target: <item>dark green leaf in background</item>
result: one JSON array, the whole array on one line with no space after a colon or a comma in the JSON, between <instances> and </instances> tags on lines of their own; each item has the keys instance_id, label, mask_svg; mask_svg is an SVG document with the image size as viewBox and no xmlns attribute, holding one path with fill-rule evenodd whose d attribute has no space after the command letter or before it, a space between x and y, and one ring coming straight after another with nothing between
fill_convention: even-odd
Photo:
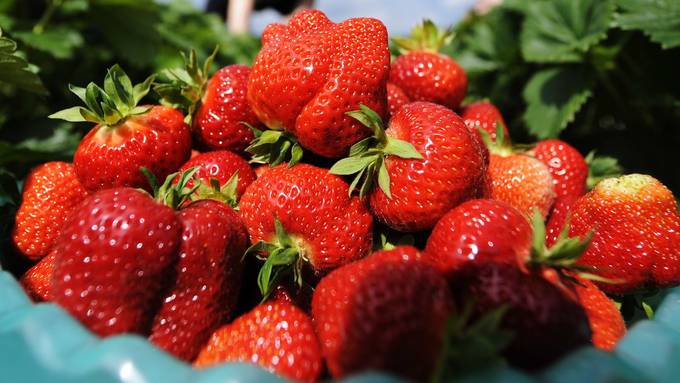
<instances>
[{"instance_id":1,"label":"dark green leaf in background","mask_svg":"<svg viewBox=\"0 0 680 383\"><path fill-rule=\"evenodd\" d=\"M614 14L614 4L609 0L556 0L554 1L533 1L526 16L521 37L521 47L524 58L530 62L576 62L582 60L586 51L592 46L605 38Z\"/></svg>"},{"instance_id":2,"label":"dark green leaf in background","mask_svg":"<svg viewBox=\"0 0 680 383\"><path fill-rule=\"evenodd\" d=\"M29 65L27 61L16 52L17 45L14 41L2 36L2 30L0 30L0 84L4 83L13 86L26 90L37 93L45 94L46 92L39 77Z\"/></svg>"},{"instance_id":3,"label":"dark green leaf in background","mask_svg":"<svg viewBox=\"0 0 680 383\"><path fill-rule=\"evenodd\" d=\"M664 49L676 47L680 46L680 1L676 0L617 0L617 4L621 9L616 19L616 24L625 30L640 30L650 37L652 41L661 44Z\"/></svg>"},{"instance_id":4,"label":"dark green leaf in background","mask_svg":"<svg viewBox=\"0 0 680 383\"><path fill-rule=\"evenodd\" d=\"M530 133L540 139L555 137L573 120L575 115L592 94L590 79L581 66L564 66L540 70L533 75L527 84L523 92L524 101L528 104L523 117Z\"/></svg>"},{"instance_id":5,"label":"dark green leaf in background","mask_svg":"<svg viewBox=\"0 0 680 383\"><path fill-rule=\"evenodd\" d=\"M28 46L48 53L59 59L71 58L75 50L83 45L83 39L78 31L64 27L55 27L46 30L40 33L28 32L14 32L13 36Z\"/></svg>"}]
</instances>

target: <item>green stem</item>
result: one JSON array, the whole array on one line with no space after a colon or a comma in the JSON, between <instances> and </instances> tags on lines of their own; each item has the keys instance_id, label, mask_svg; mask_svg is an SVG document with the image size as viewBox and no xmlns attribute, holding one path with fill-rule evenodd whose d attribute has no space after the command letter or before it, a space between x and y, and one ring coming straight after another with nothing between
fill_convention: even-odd
<instances>
[{"instance_id":1,"label":"green stem","mask_svg":"<svg viewBox=\"0 0 680 383\"><path fill-rule=\"evenodd\" d=\"M53 0L48 3L46 8L38 22L34 26L32 31L38 34L43 32L48 23L49 23L55 12L62 4L64 0Z\"/></svg>"}]
</instances>

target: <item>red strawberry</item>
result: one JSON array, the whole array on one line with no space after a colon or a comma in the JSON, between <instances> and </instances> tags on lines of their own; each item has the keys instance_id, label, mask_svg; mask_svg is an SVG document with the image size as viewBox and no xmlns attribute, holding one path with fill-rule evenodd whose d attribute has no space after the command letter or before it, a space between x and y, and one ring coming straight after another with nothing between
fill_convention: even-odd
<instances>
[{"instance_id":1,"label":"red strawberry","mask_svg":"<svg viewBox=\"0 0 680 383\"><path fill-rule=\"evenodd\" d=\"M548 168L554 180L554 184L555 192L558 198L568 197L579 197L585 193L586 184L586 180L588 176L588 166L583 156L574 148L562 140L551 139L539 142L531 152L532 155L548 166Z\"/></svg>"},{"instance_id":2,"label":"red strawberry","mask_svg":"<svg viewBox=\"0 0 680 383\"><path fill-rule=\"evenodd\" d=\"M570 216L571 208L578 198L579 197L566 196L565 197L557 198L551 210L549 218L546 227L546 236L545 241L548 246L552 246L557 242L561 232L565 225L568 224L568 220Z\"/></svg>"},{"instance_id":3,"label":"red strawberry","mask_svg":"<svg viewBox=\"0 0 680 383\"><path fill-rule=\"evenodd\" d=\"M296 281L301 284L300 273L306 264L314 273L323 273L365 256L371 250L372 216L359 197L350 197L348 185L339 177L331 174L325 169L305 164L299 164L291 168L282 165L269 169L248 187L239 204L240 212L248 230L252 243L256 244L251 251L263 252L275 256L268 258L259 277L269 282L267 275L272 272L272 267L293 267ZM263 293L268 294L277 283L260 283ZM281 274L274 271L273 276Z\"/></svg>"},{"instance_id":4,"label":"red strawberry","mask_svg":"<svg viewBox=\"0 0 680 383\"><path fill-rule=\"evenodd\" d=\"M243 270L241 259L247 245L247 232L238 214L225 204L212 200L196 201L178 212L177 217L183 228L179 250L179 259L175 267L176 276L154 321L149 339L153 343L179 358L188 361L193 360L214 330L229 318L235 306L241 283L241 274Z\"/></svg>"},{"instance_id":5,"label":"red strawberry","mask_svg":"<svg viewBox=\"0 0 680 383\"><path fill-rule=\"evenodd\" d=\"M388 112L389 116L395 115L402 106L409 103L410 100L404 91L400 88L392 83L388 82L386 86L387 94L387 98Z\"/></svg>"},{"instance_id":6,"label":"red strawberry","mask_svg":"<svg viewBox=\"0 0 680 383\"><path fill-rule=\"evenodd\" d=\"M592 342L594 346L607 351L612 351L618 342L626 333L626 327L620 311L614 302L608 297L592 282L581 277L578 282L573 284L580 303L584 309L589 321L592 334Z\"/></svg>"},{"instance_id":7,"label":"red strawberry","mask_svg":"<svg viewBox=\"0 0 680 383\"><path fill-rule=\"evenodd\" d=\"M504 263L510 263L522 267L528 260L530 255L532 235L532 228L525 216L516 209L502 201L479 199L465 202L450 211L437 223L428 239L425 252L427 259L435 264L443 272L447 274L454 272L468 262L494 261Z\"/></svg>"},{"instance_id":8,"label":"red strawberry","mask_svg":"<svg viewBox=\"0 0 680 383\"><path fill-rule=\"evenodd\" d=\"M512 365L528 369L537 369L545 366L571 351L589 342L590 334L587 315L574 297L544 278L541 273L533 270L523 271L514 265L496 262L483 261L468 263L450 278L457 303L461 304L470 300L474 301L474 311L478 317L504 306L508 308L502 319L501 328L511 331L514 335L510 344L504 351L505 356Z\"/></svg>"},{"instance_id":9,"label":"red strawberry","mask_svg":"<svg viewBox=\"0 0 680 383\"><path fill-rule=\"evenodd\" d=\"M180 173L195 167L199 167L195 175L209 185L211 179L216 179L221 187L225 186L230 179L236 174L238 175L238 183L235 191L237 199L244 193L246 189L256 178L255 172L245 160L236 154L228 151L214 151L200 154L187 162L180 169ZM187 186L192 187L194 181L190 181Z\"/></svg>"},{"instance_id":10,"label":"red strawberry","mask_svg":"<svg viewBox=\"0 0 680 383\"><path fill-rule=\"evenodd\" d=\"M507 125L504 120L500 112L495 105L487 101L479 101L466 105L461 111L461 116L469 128L476 132L481 129L487 132L492 140L496 142L496 131L498 127L498 123L500 123L500 127L503 131L506 138L509 137L509 133L507 129Z\"/></svg>"},{"instance_id":11,"label":"red strawberry","mask_svg":"<svg viewBox=\"0 0 680 383\"><path fill-rule=\"evenodd\" d=\"M148 182L139 169L143 166L157 177L162 178L175 171L189 159L191 151L191 139L189 127L184 123L182 114L177 110L163 106L137 106L138 102L148 93L152 77L148 78L145 82L134 87L121 68L115 65L108 72L104 82L104 90L91 82L86 89L72 86L72 91L84 101L87 107L75 107L53 114L49 118L57 118L75 122L88 121L98 124L82 139L75 153L73 164L76 175L85 188L92 191L108 188L124 186L149 188ZM106 105L106 110L102 110L102 105Z\"/></svg>"},{"instance_id":12,"label":"red strawberry","mask_svg":"<svg viewBox=\"0 0 680 383\"><path fill-rule=\"evenodd\" d=\"M208 73L218 49L205 60L203 67L198 66L195 50L190 52L188 58L184 54L185 67L162 71L166 81L154 85L155 91L160 94L165 104L185 110L191 119L195 144L202 150L208 151L217 150L227 150L241 153L254 137L247 125L256 126L260 124L246 100L247 87L250 67L235 64L221 68L208 79Z\"/></svg>"},{"instance_id":13,"label":"red strawberry","mask_svg":"<svg viewBox=\"0 0 680 383\"><path fill-rule=\"evenodd\" d=\"M633 174L617 178L612 178L602 181L591 191L576 201L572 209L570 235L586 236L589 232L594 232L591 244L580 259L581 264L589 266L602 277L618 280L620 283L597 285L606 292L613 294L624 294L646 287L665 287L680 284L680 216L677 205L672 193L659 181L650 176L638 174Z\"/></svg>"},{"instance_id":14,"label":"red strawberry","mask_svg":"<svg viewBox=\"0 0 680 383\"><path fill-rule=\"evenodd\" d=\"M450 30L441 31L429 20L425 20L422 25L418 25L413 29L411 38L393 38L394 43L400 48L402 55L397 57L392 63L390 73L390 81L395 85L401 88L412 101L427 101L443 105L451 109L457 109L465 96L467 89L467 77L462 67L452 58L437 52L452 39L454 33Z\"/></svg>"},{"instance_id":15,"label":"red strawberry","mask_svg":"<svg viewBox=\"0 0 680 383\"><path fill-rule=\"evenodd\" d=\"M33 300L37 302L51 300L51 280L54 267L55 257L55 251L52 251L26 272L22 277L20 281L24 289Z\"/></svg>"},{"instance_id":16,"label":"red strawberry","mask_svg":"<svg viewBox=\"0 0 680 383\"><path fill-rule=\"evenodd\" d=\"M271 301L259 305L233 322L215 331L193 364L198 367L208 367L219 363L236 362L244 362L257 364L288 379L305 382L313 382L319 379L323 366L319 343L314 330L311 318L301 310L289 303L281 301Z\"/></svg>"},{"instance_id":17,"label":"red strawberry","mask_svg":"<svg viewBox=\"0 0 680 383\"><path fill-rule=\"evenodd\" d=\"M47 255L54 245L73 208L88 194L76 177L71 164L60 162L48 162L32 170L25 180L21 204L18 210L13 230L13 243L20 252L30 259L37 260Z\"/></svg>"},{"instance_id":18,"label":"red strawberry","mask_svg":"<svg viewBox=\"0 0 680 383\"><path fill-rule=\"evenodd\" d=\"M149 329L155 310L160 302L160 292L165 274L175 261L181 228L172 209L155 203L146 193L130 188L113 188L98 192L86 198L74 211L69 224L65 226L56 249L52 285L53 300L64 308L96 334L103 336L129 332L144 333Z\"/></svg>"},{"instance_id":19,"label":"red strawberry","mask_svg":"<svg viewBox=\"0 0 680 383\"><path fill-rule=\"evenodd\" d=\"M363 371L377 369L397 374L416 381L427 381L431 375L442 349L445 326L452 309L451 296L446 282L436 270L425 263L412 259L413 249L398 247L392 250L380 251L364 259L337 269L321 280L314 293L312 307L315 326L328 367L333 377L338 378Z\"/></svg>"},{"instance_id":20,"label":"red strawberry","mask_svg":"<svg viewBox=\"0 0 680 383\"><path fill-rule=\"evenodd\" d=\"M462 120L454 112L440 105L422 102L416 102L403 106L391 120L387 130L383 130L382 122L374 112L362 105L361 110L351 114L374 130L374 136L361 141L352 147L351 156L336 163L330 170L336 174L357 174L352 184L354 187L361 179L360 196L369 194L371 209L379 220L392 228L401 231L417 231L431 229L442 216L452 208L477 194L486 170L483 151L479 141L465 126Z\"/></svg>"},{"instance_id":21,"label":"red strawberry","mask_svg":"<svg viewBox=\"0 0 680 383\"><path fill-rule=\"evenodd\" d=\"M344 113L355 109L362 103L377 111L383 117L387 112L385 87L389 73L390 58L386 28L379 20L368 18L357 18L334 24L319 10L304 10L293 16L287 25L271 24L263 32L261 49L252 68L247 95L250 105L261 121L271 129L286 130L296 137L301 146L321 156L336 158L346 155L350 146L368 135L369 130Z\"/></svg>"}]
</instances>

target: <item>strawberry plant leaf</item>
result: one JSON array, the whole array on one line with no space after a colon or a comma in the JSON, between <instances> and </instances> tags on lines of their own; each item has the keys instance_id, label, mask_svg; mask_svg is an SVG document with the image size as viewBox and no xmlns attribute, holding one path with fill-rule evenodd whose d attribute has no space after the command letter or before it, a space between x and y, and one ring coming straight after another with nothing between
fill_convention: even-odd
<instances>
[{"instance_id":1,"label":"strawberry plant leaf","mask_svg":"<svg viewBox=\"0 0 680 383\"><path fill-rule=\"evenodd\" d=\"M84 40L82 36L78 31L64 27L53 27L38 33L27 31L16 31L12 33L13 37L30 47L47 53L58 59L68 59L73 57L76 50L84 44Z\"/></svg>"},{"instance_id":2,"label":"strawberry plant leaf","mask_svg":"<svg viewBox=\"0 0 680 383\"><path fill-rule=\"evenodd\" d=\"M589 48L605 38L614 15L614 5L611 0L556 0L554 1L534 1L528 8L520 37L522 54L527 61L544 63L555 62L576 62L582 60Z\"/></svg>"},{"instance_id":3,"label":"strawberry plant leaf","mask_svg":"<svg viewBox=\"0 0 680 383\"><path fill-rule=\"evenodd\" d=\"M662 48L668 49L680 46L680 3L676 0L617 0L617 4L620 9L616 19L616 24L621 28L625 30L640 30L645 34L649 36L652 41L661 44Z\"/></svg>"},{"instance_id":4,"label":"strawberry plant leaf","mask_svg":"<svg viewBox=\"0 0 680 383\"><path fill-rule=\"evenodd\" d=\"M591 84L588 74L584 72L583 68L575 66L565 66L540 70L533 75L524 88L523 95L527 108L523 117L529 131L532 135L540 139L555 137L573 120L576 114L592 95Z\"/></svg>"},{"instance_id":5,"label":"strawberry plant leaf","mask_svg":"<svg viewBox=\"0 0 680 383\"><path fill-rule=\"evenodd\" d=\"M35 68L32 68L26 60L17 53L17 47L16 42L8 38L2 36L2 31L0 28L0 84L7 84L32 92L40 94L46 94L47 92L36 72Z\"/></svg>"},{"instance_id":6,"label":"strawberry plant leaf","mask_svg":"<svg viewBox=\"0 0 680 383\"><path fill-rule=\"evenodd\" d=\"M607 156L596 156L596 151L591 151L585 158L588 165L587 189L590 190L595 187L598 183L604 179L621 176L623 174L623 170L616 158Z\"/></svg>"}]
</instances>

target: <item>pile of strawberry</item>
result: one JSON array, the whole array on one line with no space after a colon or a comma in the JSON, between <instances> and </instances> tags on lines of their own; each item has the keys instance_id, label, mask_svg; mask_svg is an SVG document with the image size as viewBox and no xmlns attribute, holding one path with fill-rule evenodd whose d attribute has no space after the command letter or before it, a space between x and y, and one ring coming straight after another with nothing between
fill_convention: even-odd
<instances>
[{"instance_id":1,"label":"pile of strawberry","mask_svg":"<svg viewBox=\"0 0 680 383\"><path fill-rule=\"evenodd\" d=\"M680 216L672 193L652 176L635 174L604 180L587 192L588 165L580 153L565 142L547 139L522 150L512 146L500 112L486 100L461 107L467 88L466 74L454 60L436 52L451 37L428 21L415 29L413 39L394 39L404 53L391 62L386 29L378 19L359 18L333 24L320 11L303 11L285 25L271 24L262 35L263 47L252 67L229 65L208 78L210 59L201 68L191 54L184 69L169 70L136 86L117 65L109 70L102 86L70 87L86 105L57 112L53 117L96 124L82 140L71 163L49 162L35 168L26 180L13 234L16 249L37 264L21 277L27 292L37 301L54 301L99 336L136 332L168 352L199 367L237 361L257 364L290 379L307 382L375 369L422 381L503 359L527 371L542 368L574 349L590 343L610 351L626 331L618 306L606 294L617 296L680 284ZM162 99L161 105L138 105L153 86Z\"/></svg>"}]
</instances>

